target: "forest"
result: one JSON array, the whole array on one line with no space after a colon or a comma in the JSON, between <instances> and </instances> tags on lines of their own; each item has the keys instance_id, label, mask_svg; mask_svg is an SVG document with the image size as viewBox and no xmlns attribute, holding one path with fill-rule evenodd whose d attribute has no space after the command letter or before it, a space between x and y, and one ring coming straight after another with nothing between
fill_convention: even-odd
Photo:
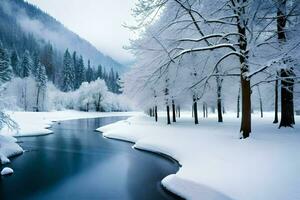
<instances>
[{"instance_id":1,"label":"forest","mask_svg":"<svg viewBox=\"0 0 300 200\"><path fill-rule=\"evenodd\" d=\"M223 114L228 111L235 112L237 117L241 119L241 138L249 138L251 131L251 114L256 111L260 112L263 118L263 111L274 111L274 123L279 123L277 127L293 127L295 111L299 114L299 27L299 12L300 6L298 1L292 0L265 1L259 0L221 0L216 4L212 4L210 0L196 1L162 0L149 1L140 0L134 10L134 14L137 24L128 27L133 30L142 30L141 37L132 41L131 49L137 58L136 64L125 77L125 93L135 98L139 105L157 120L157 110L166 110L167 123L176 122L176 117L180 117L180 110L187 109L192 110L195 124L198 124L198 108L203 107L203 116L207 117L208 110L218 114L218 122L223 122Z\"/></svg>"},{"instance_id":2,"label":"forest","mask_svg":"<svg viewBox=\"0 0 300 200\"><path fill-rule=\"evenodd\" d=\"M95 50L87 43L66 29L63 29L61 24L51 17L36 7L23 1L4 1L0 8L0 55L1 71L1 95L4 108L12 110L37 111L45 111L61 109L75 109L87 111L91 110L104 111L115 111L124 109L120 105L121 98L118 94L122 93L119 72L116 64L110 64L109 58L97 59L92 59L96 62L100 63L94 63L89 59L81 55L81 52L86 55L85 49L91 49L90 52ZM34 27L30 29L26 28L22 20L29 19L31 23L36 22L42 26L61 32L62 36L75 43L81 48L81 51L72 50L75 46L65 49L63 45L57 47L57 39L51 36L49 31L44 30L43 35L38 34ZM87 92L88 88L86 84L92 88L95 87L94 94ZM72 93L72 101L66 97L65 93ZM86 97L76 95L74 93L85 93ZM11 15L14 11L18 15ZM98 52L100 58L102 53ZM19 11L23 9L23 13ZM94 86L98 84L98 88Z\"/></svg>"}]
</instances>

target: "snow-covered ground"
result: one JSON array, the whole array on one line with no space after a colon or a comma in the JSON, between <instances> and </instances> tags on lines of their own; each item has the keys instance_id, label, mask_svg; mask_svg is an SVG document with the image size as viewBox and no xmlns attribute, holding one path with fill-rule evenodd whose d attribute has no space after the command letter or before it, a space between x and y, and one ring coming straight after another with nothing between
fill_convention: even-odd
<instances>
[{"instance_id":1,"label":"snow-covered ground","mask_svg":"<svg viewBox=\"0 0 300 200\"><path fill-rule=\"evenodd\" d=\"M243 140L239 140L239 129L240 121L235 118L235 114L228 114L224 116L225 123L217 123L216 116L211 116L207 119L201 119L199 125L195 126L189 113L170 126L165 125L165 118L161 118L157 125L152 118L145 116L135 116L126 120L102 127L98 129L105 137L114 138L130 141L135 143L134 147L155 152L159 152L170 156L177 160L182 166L178 172L169 176L162 180L162 184L171 191L187 199L206 199L271 200L300 200L300 126L296 125L294 129L288 128L277 129L278 126L272 124L273 118L273 113L266 113L262 120L258 115L253 115L252 134L250 138ZM296 116L296 123L300 121L299 116Z\"/></svg>"},{"instance_id":2,"label":"snow-covered ground","mask_svg":"<svg viewBox=\"0 0 300 200\"><path fill-rule=\"evenodd\" d=\"M19 130L10 130L7 128L3 128L0 132L0 134L13 136L15 137L28 136L47 135L53 132L49 129L54 122L59 121L76 119L93 118L103 117L118 116L130 116L138 114L134 112L83 112L71 110L66 110L64 111L42 112L7 112L13 120L17 122L19 126Z\"/></svg>"},{"instance_id":3,"label":"snow-covered ground","mask_svg":"<svg viewBox=\"0 0 300 200\"><path fill-rule=\"evenodd\" d=\"M52 133L52 131L48 129L52 124L55 121L70 120L74 119L91 118L105 117L114 116L130 116L135 115L138 113L130 112L110 112L106 113L92 112L83 112L67 110L65 111L43 112L7 112L15 122L17 122L19 126L19 130L11 130L7 128L3 128L0 132L0 160L2 164L6 164L10 162L9 158L23 153L23 149L16 143L17 139L13 137L27 136L31 136L44 135Z\"/></svg>"}]
</instances>

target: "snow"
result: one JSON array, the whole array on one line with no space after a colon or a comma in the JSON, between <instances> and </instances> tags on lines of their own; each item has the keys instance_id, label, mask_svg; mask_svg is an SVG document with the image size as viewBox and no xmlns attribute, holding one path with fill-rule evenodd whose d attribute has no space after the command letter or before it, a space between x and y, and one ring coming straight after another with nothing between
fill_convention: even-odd
<instances>
[{"instance_id":1,"label":"snow","mask_svg":"<svg viewBox=\"0 0 300 200\"><path fill-rule=\"evenodd\" d=\"M9 175L14 173L13 169L6 167L1 171L1 174L2 176Z\"/></svg>"},{"instance_id":2,"label":"snow","mask_svg":"<svg viewBox=\"0 0 300 200\"><path fill-rule=\"evenodd\" d=\"M126 140L135 143L134 148L162 153L170 156L177 160L182 166L177 173L168 176L162 180L162 185L171 191L182 197L189 199L211 199L268 200L296 200L300 199L300 158L300 126L296 125L294 129L289 128L285 129L278 129L276 125L272 124L273 118L273 113L264 113L265 117L262 120L258 115L253 115L253 128L251 138L244 140L239 140L239 130L240 120L235 118L235 113L224 115L225 122L221 124L217 123L217 117L211 114L209 119L200 119L199 126L193 125L193 120L190 113L186 113L176 124L169 126L165 125L166 119L160 117L160 121L156 124L153 119L146 116L135 116L125 120L99 128L105 137ZM299 121L300 117L296 116L296 121ZM165 114L161 112L161 117Z\"/></svg>"},{"instance_id":3,"label":"snow","mask_svg":"<svg viewBox=\"0 0 300 200\"><path fill-rule=\"evenodd\" d=\"M9 157L15 156L23 153L23 149L16 143L17 141L16 139L10 136L8 136L0 135L0 158L1 164L6 164L10 162Z\"/></svg>"},{"instance_id":4,"label":"snow","mask_svg":"<svg viewBox=\"0 0 300 200\"><path fill-rule=\"evenodd\" d=\"M115 116L131 116L137 114L133 112L83 112L71 110L66 110L64 111L42 112L7 112L11 117L15 121L19 124L19 130L11 130L4 128L0 131L0 135L8 135L17 137L30 136L46 135L53 133L49 129L53 123L53 122L58 121L77 119L92 118L104 117Z\"/></svg>"}]
</instances>

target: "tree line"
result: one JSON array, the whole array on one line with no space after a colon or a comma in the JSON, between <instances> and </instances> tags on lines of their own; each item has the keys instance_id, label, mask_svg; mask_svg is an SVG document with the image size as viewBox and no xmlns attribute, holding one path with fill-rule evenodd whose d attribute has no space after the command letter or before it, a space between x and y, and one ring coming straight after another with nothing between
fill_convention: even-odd
<instances>
[{"instance_id":1,"label":"tree line","mask_svg":"<svg viewBox=\"0 0 300 200\"><path fill-rule=\"evenodd\" d=\"M223 114L226 108L224 96L228 99L228 103L236 102L237 117L241 117L241 138L249 138L251 131L251 114L254 108L258 108L263 118L262 95L273 101L274 123L279 123L278 111L281 113L279 127L291 127L295 124L294 115L294 103L295 87L299 82L299 37L297 33L300 29L300 4L294 0L220 0L216 1L206 0L201 1L193 0L139 0L136 7L133 11L138 24L129 28L134 30L138 29L142 30L141 37L133 41L131 47L137 58L136 66L125 76L125 92L135 98L138 103L157 119L157 110L164 107L167 113L167 123L171 125L171 109L173 114L172 121L176 123L176 111L180 113L180 107L192 108L196 125L198 121L198 103L202 101L204 114L206 118L208 108L217 109L218 122L223 122ZM253 98L258 98L258 105L253 103Z\"/></svg>"}]
</instances>

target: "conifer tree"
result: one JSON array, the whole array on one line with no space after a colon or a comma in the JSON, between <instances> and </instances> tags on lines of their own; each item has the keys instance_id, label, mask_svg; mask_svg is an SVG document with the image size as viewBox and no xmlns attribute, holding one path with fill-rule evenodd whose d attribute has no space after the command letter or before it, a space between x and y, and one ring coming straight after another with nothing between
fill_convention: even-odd
<instances>
[{"instance_id":1,"label":"conifer tree","mask_svg":"<svg viewBox=\"0 0 300 200\"><path fill-rule=\"evenodd\" d=\"M55 76L54 61L53 56L54 56L53 52L53 48L50 42L47 43L41 53L41 64L44 65L46 69L46 73L50 81L51 80L53 83L55 80Z\"/></svg>"},{"instance_id":2,"label":"conifer tree","mask_svg":"<svg viewBox=\"0 0 300 200\"><path fill-rule=\"evenodd\" d=\"M20 77L23 78L29 77L31 73L32 65L32 60L30 54L28 50L26 50L23 55L22 60L20 64Z\"/></svg>"},{"instance_id":3,"label":"conifer tree","mask_svg":"<svg viewBox=\"0 0 300 200\"><path fill-rule=\"evenodd\" d=\"M68 92L74 90L74 86L75 72L74 68L72 64L72 59L70 54L68 50L69 49L67 49L64 55L63 64L63 84L62 89L64 92Z\"/></svg>"},{"instance_id":4,"label":"conifer tree","mask_svg":"<svg viewBox=\"0 0 300 200\"><path fill-rule=\"evenodd\" d=\"M90 83L93 79L93 71L90 65L90 60L88 60L88 66L86 74L86 81Z\"/></svg>"},{"instance_id":5,"label":"conifer tree","mask_svg":"<svg viewBox=\"0 0 300 200\"><path fill-rule=\"evenodd\" d=\"M37 52L35 52L32 57L32 70L31 70L33 75L36 76L37 70L37 69L39 66L40 63L41 65L39 56Z\"/></svg>"},{"instance_id":6,"label":"conifer tree","mask_svg":"<svg viewBox=\"0 0 300 200\"><path fill-rule=\"evenodd\" d=\"M98 65L97 74L97 78L103 79L102 65Z\"/></svg>"},{"instance_id":7,"label":"conifer tree","mask_svg":"<svg viewBox=\"0 0 300 200\"><path fill-rule=\"evenodd\" d=\"M45 66L44 66L39 62L37 65L35 76L36 85L37 89L36 104L36 111L38 112L42 109L43 109L41 105L40 104L40 99L44 100L46 90L47 86L47 78Z\"/></svg>"},{"instance_id":8,"label":"conifer tree","mask_svg":"<svg viewBox=\"0 0 300 200\"><path fill-rule=\"evenodd\" d=\"M85 80L85 70L83 58L81 55L78 61L76 75L77 79L76 77L76 89L78 89Z\"/></svg>"},{"instance_id":9,"label":"conifer tree","mask_svg":"<svg viewBox=\"0 0 300 200\"><path fill-rule=\"evenodd\" d=\"M11 55L10 59L10 63L12 67L13 73L17 76L19 76L19 64L20 60L19 62L19 57L16 51L14 50Z\"/></svg>"},{"instance_id":10,"label":"conifer tree","mask_svg":"<svg viewBox=\"0 0 300 200\"><path fill-rule=\"evenodd\" d=\"M9 60L9 57L6 51L2 46L2 44L0 41L0 85L5 82L10 80L12 75L12 71Z\"/></svg>"}]
</instances>

